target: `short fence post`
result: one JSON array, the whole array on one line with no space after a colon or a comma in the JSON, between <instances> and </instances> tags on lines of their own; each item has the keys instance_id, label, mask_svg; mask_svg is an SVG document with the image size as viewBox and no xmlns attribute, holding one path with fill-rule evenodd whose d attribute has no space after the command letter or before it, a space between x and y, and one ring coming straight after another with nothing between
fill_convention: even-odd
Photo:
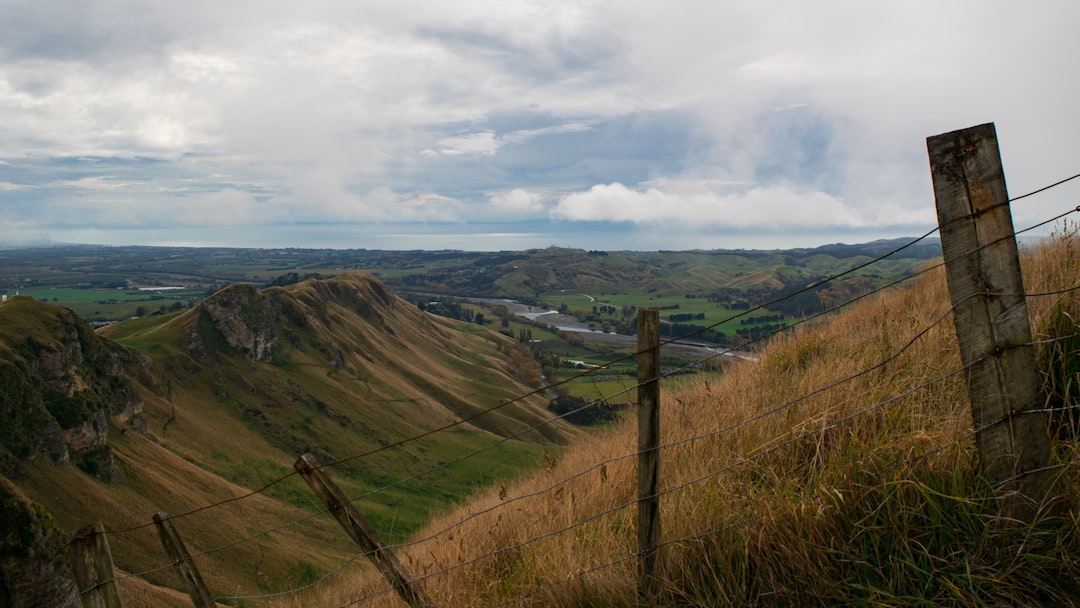
<instances>
[{"instance_id":1,"label":"short fence post","mask_svg":"<svg viewBox=\"0 0 1080 608\"><path fill-rule=\"evenodd\" d=\"M1040 385L1008 197L994 125L990 123L927 138L927 143L948 283L962 359L966 368L977 447L984 467L993 480L1037 503L1045 496L1045 474L1041 473L1050 461L1048 422L1046 414L1025 412L1037 406ZM1030 503L1023 505L1009 497L1006 508L1010 513L1024 518L1031 514Z\"/></svg>"},{"instance_id":2,"label":"short fence post","mask_svg":"<svg viewBox=\"0 0 1080 608\"><path fill-rule=\"evenodd\" d=\"M639 596L645 599L654 596L657 552L660 537L659 456L660 433L659 384L660 367L659 347L660 343L659 314L658 310L638 310L638 340L637 344L638 388L638 545L639 561L638 582Z\"/></svg>"},{"instance_id":3,"label":"short fence post","mask_svg":"<svg viewBox=\"0 0 1080 608\"><path fill-rule=\"evenodd\" d=\"M412 578L390 549L386 547L377 533L363 517L335 483L319 469L317 463L312 455L306 453L295 462L294 467L316 494L324 503L354 541L376 566L402 599L414 608L435 608L435 604Z\"/></svg>"},{"instance_id":4,"label":"short fence post","mask_svg":"<svg viewBox=\"0 0 1080 608\"><path fill-rule=\"evenodd\" d=\"M170 521L168 513L164 512L159 512L152 517L157 529L163 546L168 556L187 585L189 594L196 608L204 608L216 606L213 596L209 592L184 543Z\"/></svg>"},{"instance_id":5,"label":"short fence post","mask_svg":"<svg viewBox=\"0 0 1080 608\"><path fill-rule=\"evenodd\" d=\"M80 603L83 608L122 608L122 602L116 585L113 563L103 523L99 521L80 528L69 542L73 573L80 592Z\"/></svg>"}]
</instances>

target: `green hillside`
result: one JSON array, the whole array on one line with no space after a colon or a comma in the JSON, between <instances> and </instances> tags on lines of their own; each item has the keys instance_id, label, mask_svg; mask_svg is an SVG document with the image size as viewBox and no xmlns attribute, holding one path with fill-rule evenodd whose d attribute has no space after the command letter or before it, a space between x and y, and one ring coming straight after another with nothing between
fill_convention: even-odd
<instances>
[{"instance_id":1,"label":"green hillside","mask_svg":"<svg viewBox=\"0 0 1080 608\"><path fill-rule=\"evenodd\" d=\"M91 446L67 442L68 460L33 443L27 448L7 435L4 440L13 481L28 497L44 506L67 531L101 519L109 530L137 529L109 537L114 558L122 571L142 573L165 559L149 519L158 510L180 515L222 501L227 504L182 518L177 524L194 550L216 547L285 522L316 516L302 531L287 526L268 540L291 548L268 556L265 545L246 542L204 558L203 576L217 589L242 587L272 591L324 571L351 551L351 544L300 479L291 475L293 461L305 452L325 463L346 460L328 471L351 497L388 485L394 486L364 501L365 516L390 541L403 538L475 490L534 466L579 433L564 422L547 423L546 398L536 396L501 405L535 389L536 366L521 366L517 343L493 332L428 314L398 297L367 273L353 273L258 291L247 285L227 286L187 311L113 324L96 336L77 316L62 308L20 296L0 305L6 320L0 342L7 390L44 399L39 418L25 418L23 437L48 437L47 428L79 426L87 419L98 432ZM183 589L167 567L123 583L149 599L135 606L172 602L175 594L156 586ZM64 353L56 375L67 379L61 412L49 401L40 364L27 362L31 353L48 362L52 351ZM468 422L403 447L395 443L468 418ZM109 466L106 476L79 464L90 452ZM442 467L478 450L483 455ZM261 493L232 503L258 489Z\"/></svg>"},{"instance_id":2,"label":"green hillside","mask_svg":"<svg viewBox=\"0 0 1080 608\"><path fill-rule=\"evenodd\" d=\"M908 287L884 292L773 340L750 360L731 366L720 378L697 376L664 387L661 393L660 540L655 595L643 600L638 589L636 423L633 419L573 447L542 471L478 497L419 532L405 556L438 605L473 606L629 607L648 606L1075 606L1080 604L1080 474L1075 416L1054 412L1047 435L1053 450L1045 501L1025 503L982 473L975 445L967 390L943 272L938 269ZM1023 266L1035 347L1044 383L1041 407L1076 407L1079 366L1077 361L1080 308L1080 242L1073 231L1024 254ZM295 598L289 606L341 606L357 597L372 597L364 606L396 606L383 581L371 572L362 582L328 583L316 596ZM1020 519L1008 504L1028 507L1031 519Z\"/></svg>"}]
</instances>

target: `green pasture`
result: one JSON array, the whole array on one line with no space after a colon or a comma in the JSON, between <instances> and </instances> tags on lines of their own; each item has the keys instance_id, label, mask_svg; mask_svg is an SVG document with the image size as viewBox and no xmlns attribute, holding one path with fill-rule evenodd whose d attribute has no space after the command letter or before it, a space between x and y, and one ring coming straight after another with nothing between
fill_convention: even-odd
<instances>
[{"instance_id":1,"label":"green pasture","mask_svg":"<svg viewBox=\"0 0 1080 608\"><path fill-rule=\"evenodd\" d=\"M737 330L748 326L741 323L742 318L772 314L766 309L750 311L743 309L732 309L702 297L686 298L686 294L632 293L577 293L569 291L557 291L544 294L542 298L544 305L556 310L565 305L571 314L576 310L586 315L591 314L595 306L605 325L612 325L624 319L623 311L631 307L639 309L658 308L662 322L668 320L670 315L681 314L703 314L704 318L680 322L704 327L716 325L716 329L732 336ZM602 312L604 306L616 308L614 312Z\"/></svg>"},{"instance_id":2,"label":"green pasture","mask_svg":"<svg viewBox=\"0 0 1080 608\"><path fill-rule=\"evenodd\" d=\"M637 398L636 386L636 379L632 377L612 374L600 370L595 373L571 380L561 386L566 392L590 402L597 400L602 400L614 405L630 403L635 403ZM580 374L584 369L574 370L563 368L554 380L561 381L573 378L575 374Z\"/></svg>"},{"instance_id":3,"label":"green pasture","mask_svg":"<svg viewBox=\"0 0 1080 608\"><path fill-rule=\"evenodd\" d=\"M191 289L173 290L158 292L127 289L94 289L51 288L18 290L20 294L29 296L41 301L70 308L87 321L114 321L172 311L186 307L191 303L204 297L206 293L204 289Z\"/></svg>"}]
</instances>

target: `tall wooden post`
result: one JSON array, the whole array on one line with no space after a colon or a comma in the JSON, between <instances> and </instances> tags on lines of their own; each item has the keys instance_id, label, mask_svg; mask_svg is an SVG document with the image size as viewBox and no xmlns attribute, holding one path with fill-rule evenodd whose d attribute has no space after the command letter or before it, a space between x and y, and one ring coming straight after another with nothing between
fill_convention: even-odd
<instances>
[{"instance_id":1,"label":"tall wooden post","mask_svg":"<svg viewBox=\"0 0 1080 608\"><path fill-rule=\"evenodd\" d=\"M152 517L157 529L163 546L168 556L185 582L190 596L195 608L211 608L217 605L194 564L184 543L170 521L168 513L164 512L159 512Z\"/></svg>"},{"instance_id":2,"label":"tall wooden post","mask_svg":"<svg viewBox=\"0 0 1080 608\"><path fill-rule=\"evenodd\" d=\"M638 514L639 594L643 599L654 596L658 544L660 536L659 461L660 427L659 381L660 369L659 347L660 343L659 314L658 310L638 310L638 355L637 359L638 373Z\"/></svg>"},{"instance_id":3,"label":"tall wooden post","mask_svg":"<svg viewBox=\"0 0 1080 608\"><path fill-rule=\"evenodd\" d=\"M295 462L294 467L323 502L358 546L363 550L403 600L414 608L435 608L435 604L412 578L390 549L386 547L378 534L360 514L352 503L334 482L321 471L312 455L306 453Z\"/></svg>"},{"instance_id":4,"label":"tall wooden post","mask_svg":"<svg viewBox=\"0 0 1080 608\"><path fill-rule=\"evenodd\" d=\"M1037 407L1040 385L1010 208L994 125L990 123L927 138L927 143L948 283L962 359L966 368L977 447L986 470L991 478L1037 503L1044 497L1045 476L1037 472L1048 465L1050 452L1047 415L1023 412ZM1019 516L1030 512L1031 502L1010 500L1012 513Z\"/></svg>"},{"instance_id":5,"label":"tall wooden post","mask_svg":"<svg viewBox=\"0 0 1080 608\"><path fill-rule=\"evenodd\" d=\"M80 592L80 603L82 608L122 608L122 602L116 584L113 563L103 523L99 521L80 528L69 542L69 547L75 579Z\"/></svg>"}]
</instances>

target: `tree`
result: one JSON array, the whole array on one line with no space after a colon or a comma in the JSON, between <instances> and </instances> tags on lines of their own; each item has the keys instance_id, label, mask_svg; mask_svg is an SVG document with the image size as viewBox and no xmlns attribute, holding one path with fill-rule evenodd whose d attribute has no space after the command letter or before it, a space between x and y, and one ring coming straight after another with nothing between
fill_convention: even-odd
<instances>
[{"instance_id":1,"label":"tree","mask_svg":"<svg viewBox=\"0 0 1080 608\"><path fill-rule=\"evenodd\" d=\"M590 403L580 397L567 394L562 394L557 398L551 401L548 406L549 410L575 425L596 425L613 421L616 416L614 410L603 400Z\"/></svg>"}]
</instances>

